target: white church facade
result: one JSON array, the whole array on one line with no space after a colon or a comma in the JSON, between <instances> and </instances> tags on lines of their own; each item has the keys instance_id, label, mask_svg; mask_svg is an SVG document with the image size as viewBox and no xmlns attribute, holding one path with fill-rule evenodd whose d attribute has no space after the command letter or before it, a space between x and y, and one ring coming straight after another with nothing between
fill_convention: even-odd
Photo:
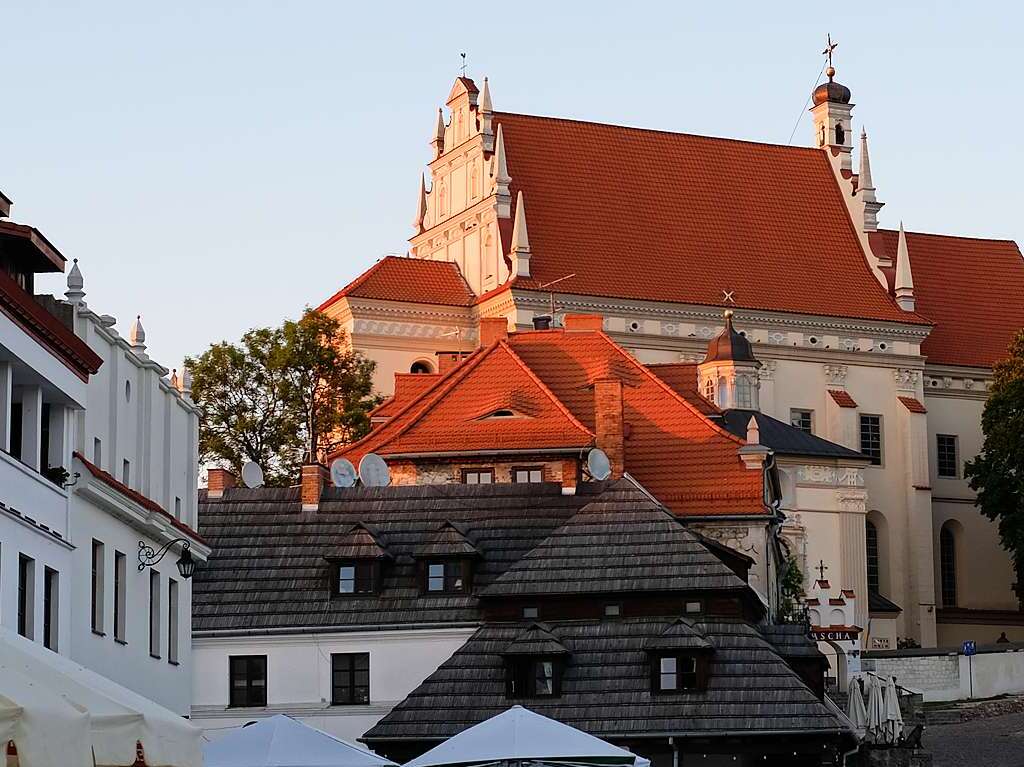
<instances>
[{"instance_id":1,"label":"white church facade","mask_svg":"<svg viewBox=\"0 0 1024 767\"><path fill-rule=\"evenodd\" d=\"M1011 639L1024 640L1024 613L1019 612L1013 569L993 525L978 513L962 467L981 448L981 415L994 363L1024 321L1024 261L1015 243L879 229L880 203L863 130L855 169L851 93L830 76L813 94L813 147L780 146L495 111L489 84L458 77L433 130L429 179L420 185L408 258L386 257L319 308L342 321L352 346L377 362L377 390L390 394L395 373L435 372L449 360L477 347L481 318L504 317L510 329L531 328L537 315L601 314L606 332L644 363L699 362L722 327L722 308L733 309L735 325L752 343L761 366L728 378L701 378L701 393L724 407L744 407L752 388L761 412L863 454L861 466L777 457L783 480L784 534L811 585L814 565L825 564L831 584L854 592L865 649L894 649L899 641L929 646L992 641L1004 630Z\"/></svg>"}]
</instances>

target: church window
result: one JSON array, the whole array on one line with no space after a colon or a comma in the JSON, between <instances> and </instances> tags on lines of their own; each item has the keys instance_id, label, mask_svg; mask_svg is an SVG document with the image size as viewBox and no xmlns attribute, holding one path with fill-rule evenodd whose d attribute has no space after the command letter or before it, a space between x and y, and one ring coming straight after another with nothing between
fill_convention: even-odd
<instances>
[{"instance_id":1,"label":"church window","mask_svg":"<svg viewBox=\"0 0 1024 767\"><path fill-rule=\"evenodd\" d=\"M866 559L867 569L867 586L869 593L880 593L880 565L878 532L874 523L866 520L865 525Z\"/></svg>"},{"instance_id":2,"label":"church window","mask_svg":"<svg viewBox=\"0 0 1024 767\"><path fill-rule=\"evenodd\" d=\"M878 466L882 464L882 431L881 416L861 414L860 419L860 452L871 459L872 465Z\"/></svg>"},{"instance_id":3,"label":"church window","mask_svg":"<svg viewBox=\"0 0 1024 767\"><path fill-rule=\"evenodd\" d=\"M813 433L813 411L802 409L790 409L790 417L791 425L800 430L809 434Z\"/></svg>"},{"instance_id":4,"label":"church window","mask_svg":"<svg viewBox=\"0 0 1024 767\"><path fill-rule=\"evenodd\" d=\"M835 127L835 143L839 145L845 144L845 132L843 127L841 123L837 123Z\"/></svg>"},{"instance_id":5,"label":"church window","mask_svg":"<svg viewBox=\"0 0 1024 767\"><path fill-rule=\"evenodd\" d=\"M745 376L738 376L736 380L736 407L742 409L749 409L753 407L752 392L752 386L750 380Z\"/></svg>"},{"instance_id":6,"label":"church window","mask_svg":"<svg viewBox=\"0 0 1024 767\"><path fill-rule=\"evenodd\" d=\"M430 363L423 361L415 361L410 368L410 372L414 374L427 374L432 373L432 369Z\"/></svg>"},{"instance_id":7,"label":"church window","mask_svg":"<svg viewBox=\"0 0 1024 767\"><path fill-rule=\"evenodd\" d=\"M954 534L948 523L940 530L940 570L942 603L944 607L955 607L957 603L956 560L956 550Z\"/></svg>"},{"instance_id":8,"label":"church window","mask_svg":"<svg viewBox=\"0 0 1024 767\"><path fill-rule=\"evenodd\" d=\"M954 478L958 478L958 439L956 435L937 434L937 472L939 477Z\"/></svg>"},{"instance_id":9,"label":"church window","mask_svg":"<svg viewBox=\"0 0 1024 767\"><path fill-rule=\"evenodd\" d=\"M711 402L715 402L715 384L713 378L707 377L704 382L704 389L703 394L706 399Z\"/></svg>"}]
</instances>

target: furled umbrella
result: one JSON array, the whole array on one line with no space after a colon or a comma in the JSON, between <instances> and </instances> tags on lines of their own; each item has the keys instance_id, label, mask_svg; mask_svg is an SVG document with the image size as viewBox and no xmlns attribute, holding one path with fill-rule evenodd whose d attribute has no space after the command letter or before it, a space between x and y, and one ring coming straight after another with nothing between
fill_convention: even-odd
<instances>
[{"instance_id":1,"label":"furled umbrella","mask_svg":"<svg viewBox=\"0 0 1024 767\"><path fill-rule=\"evenodd\" d=\"M894 677L890 676L886 684L885 707L885 729L890 743L897 743L902 736L903 730L903 720L899 702L899 697Z\"/></svg>"},{"instance_id":2,"label":"furled umbrella","mask_svg":"<svg viewBox=\"0 0 1024 767\"><path fill-rule=\"evenodd\" d=\"M863 738L865 734L867 722L867 714L863 696L860 684L857 679L852 679L849 685L847 714L856 729L859 738Z\"/></svg>"},{"instance_id":3,"label":"furled umbrella","mask_svg":"<svg viewBox=\"0 0 1024 767\"><path fill-rule=\"evenodd\" d=\"M885 714L884 705L884 688L879 678L870 673L867 677L867 718L866 725L868 740L874 743L880 743L885 742L884 731Z\"/></svg>"}]
</instances>

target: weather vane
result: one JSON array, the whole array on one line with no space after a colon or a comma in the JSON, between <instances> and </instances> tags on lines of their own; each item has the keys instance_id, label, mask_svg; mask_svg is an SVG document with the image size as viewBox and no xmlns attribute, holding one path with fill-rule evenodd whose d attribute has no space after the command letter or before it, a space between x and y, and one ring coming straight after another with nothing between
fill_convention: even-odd
<instances>
[{"instance_id":1,"label":"weather vane","mask_svg":"<svg viewBox=\"0 0 1024 767\"><path fill-rule=\"evenodd\" d=\"M838 46L838 42L831 41L830 32L827 36L827 47L822 51L822 55L827 56L828 64L828 68L834 71L833 62L832 60L833 52Z\"/></svg>"},{"instance_id":2,"label":"weather vane","mask_svg":"<svg viewBox=\"0 0 1024 767\"><path fill-rule=\"evenodd\" d=\"M462 63L461 69L462 73L462 77L465 77L467 68L466 59L467 54L464 52L461 53Z\"/></svg>"}]
</instances>

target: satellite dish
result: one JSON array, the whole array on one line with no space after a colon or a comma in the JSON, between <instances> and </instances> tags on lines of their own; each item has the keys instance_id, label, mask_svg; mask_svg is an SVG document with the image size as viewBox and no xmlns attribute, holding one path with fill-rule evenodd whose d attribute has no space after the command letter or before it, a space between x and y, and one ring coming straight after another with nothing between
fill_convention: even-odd
<instances>
[{"instance_id":1,"label":"satellite dish","mask_svg":"<svg viewBox=\"0 0 1024 767\"><path fill-rule=\"evenodd\" d=\"M610 460L605 452L599 448L592 448L587 455L587 469L591 477L597 480L605 480L610 476L611 472Z\"/></svg>"},{"instance_id":2,"label":"satellite dish","mask_svg":"<svg viewBox=\"0 0 1024 767\"><path fill-rule=\"evenodd\" d=\"M360 460L359 467L359 477L364 486L386 486L390 484L390 475L388 467L386 463L379 455L372 453L368 453Z\"/></svg>"},{"instance_id":3,"label":"satellite dish","mask_svg":"<svg viewBox=\"0 0 1024 767\"><path fill-rule=\"evenodd\" d=\"M356 469L348 459L338 458L331 463L330 470L330 474L332 482L336 487L352 487L355 483L357 479Z\"/></svg>"},{"instance_id":4,"label":"satellite dish","mask_svg":"<svg viewBox=\"0 0 1024 767\"><path fill-rule=\"evenodd\" d=\"M243 484L249 488L258 488L264 485L264 475L262 469L256 462L248 461L243 465L241 473Z\"/></svg>"}]
</instances>

